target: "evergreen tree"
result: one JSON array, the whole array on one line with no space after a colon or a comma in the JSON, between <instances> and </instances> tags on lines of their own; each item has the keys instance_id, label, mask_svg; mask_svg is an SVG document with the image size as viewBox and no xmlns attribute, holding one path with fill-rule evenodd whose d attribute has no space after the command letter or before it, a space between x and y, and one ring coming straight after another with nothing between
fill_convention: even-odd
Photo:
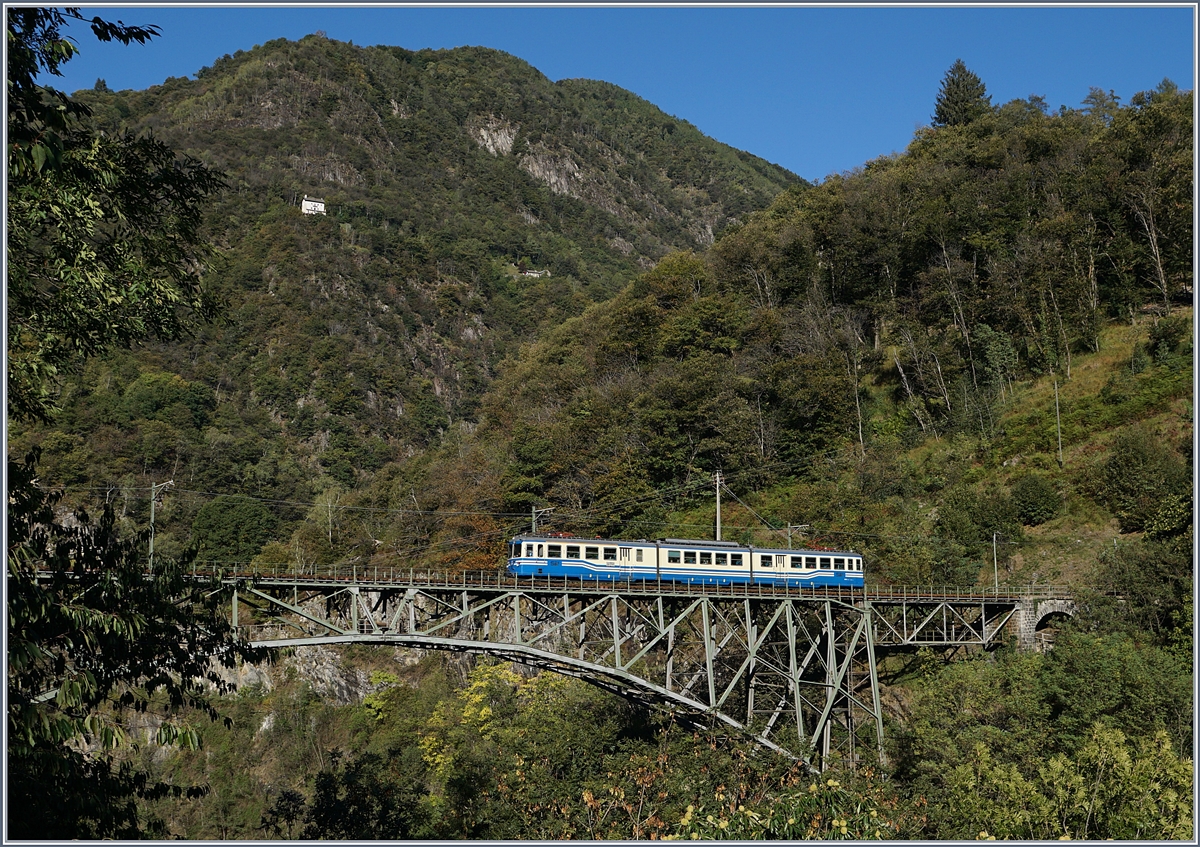
<instances>
[{"instance_id":1,"label":"evergreen tree","mask_svg":"<svg viewBox=\"0 0 1200 847\"><path fill-rule=\"evenodd\" d=\"M990 96L986 92L986 87L979 77L967 68L961 59L957 59L944 76L936 102L934 115L932 117L933 124L937 127L965 125L984 115L992 108Z\"/></svg>"}]
</instances>

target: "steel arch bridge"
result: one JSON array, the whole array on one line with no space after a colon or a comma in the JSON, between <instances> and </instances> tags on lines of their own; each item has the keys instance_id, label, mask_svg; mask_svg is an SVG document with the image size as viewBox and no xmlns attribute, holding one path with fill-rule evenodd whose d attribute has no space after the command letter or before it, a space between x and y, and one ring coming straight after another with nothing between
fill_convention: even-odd
<instances>
[{"instance_id":1,"label":"steel arch bridge","mask_svg":"<svg viewBox=\"0 0 1200 847\"><path fill-rule=\"evenodd\" d=\"M721 725L815 768L838 758L856 760L883 758L883 726L876 661L880 649L922 646L992 646L1001 640L1006 629L1037 614L1036 599L1056 598L1058 614L1070 600L1064 592L971 594L904 589L886 593L834 588L787 589L761 585L712 587L663 582L602 582L546 577L515 577L493 571L447 575L395 569L344 569L325 574L226 575L223 580L232 592L231 617L240 634L259 647L283 647L319 644L364 643L486 654L576 677L633 701L674 711L682 720L697 725Z\"/></svg>"}]
</instances>

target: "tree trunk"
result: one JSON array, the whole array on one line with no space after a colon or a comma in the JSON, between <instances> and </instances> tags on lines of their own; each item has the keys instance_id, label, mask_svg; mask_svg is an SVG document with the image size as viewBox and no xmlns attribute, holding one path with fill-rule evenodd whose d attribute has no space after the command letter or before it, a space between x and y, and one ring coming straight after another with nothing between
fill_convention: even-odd
<instances>
[{"instance_id":1,"label":"tree trunk","mask_svg":"<svg viewBox=\"0 0 1200 847\"><path fill-rule=\"evenodd\" d=\"M1154 210L1153 188L1143 186L1131 193L1133 211L1145 233L1153 262L1154 276L1154 283L1163 297L1165 315L1170 313L1169 283L1166 277L1159 242L1159 235Z\"/></svg>"}]
</instances>

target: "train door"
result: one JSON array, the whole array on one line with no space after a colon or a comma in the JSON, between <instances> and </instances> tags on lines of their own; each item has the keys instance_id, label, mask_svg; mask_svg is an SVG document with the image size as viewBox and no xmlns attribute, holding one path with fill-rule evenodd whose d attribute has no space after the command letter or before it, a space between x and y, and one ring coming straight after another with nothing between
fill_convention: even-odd
<instances>
[{"instance_id":1,"label":"train door","mask_svg":"<svg viewBox=\"0 0 1200 847\"><path fill-rule=\"evenodd\" d=\"M621 575L625 578L631 577L633 572L631 557L631 552L632 548L626 547L619 547L619 553L618 564Z\"/></svg>"}]
</instances>

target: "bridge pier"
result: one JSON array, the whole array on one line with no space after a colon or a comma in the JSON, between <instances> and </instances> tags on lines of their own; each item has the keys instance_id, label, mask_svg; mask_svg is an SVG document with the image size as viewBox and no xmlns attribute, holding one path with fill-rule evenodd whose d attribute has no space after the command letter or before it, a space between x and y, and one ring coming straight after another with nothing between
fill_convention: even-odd
<instances>
[{"instance_id":1,"label":"bridge pier","mask_svg":"<svg viewBox=\"0 0 1200 847\"><path fill-rule=\"evenodd\" d=\"M1044 648L1045 644L1037 635L1051 618L1058 617L1073 617L1077 610L1073 600L1062 598L1039 599L1029 598L1019 601L1016 615L1018 639L1018 649L1029 651Z\"/></svg>"}]
</instances>

